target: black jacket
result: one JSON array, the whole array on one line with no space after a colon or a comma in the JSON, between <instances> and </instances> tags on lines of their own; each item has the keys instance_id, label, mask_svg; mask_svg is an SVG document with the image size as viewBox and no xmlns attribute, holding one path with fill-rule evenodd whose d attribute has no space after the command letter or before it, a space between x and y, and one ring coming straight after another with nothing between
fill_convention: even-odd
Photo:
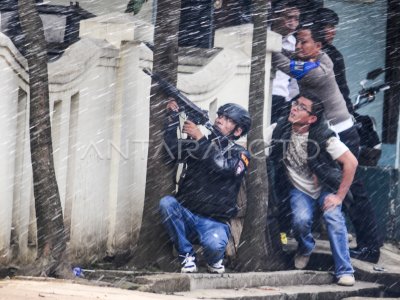
<instances>
[{"instance_id":1,"label":"black jacket","mask_svg":"<svg viewBox=\"0 0 400 300\"><path fill-rule=\"evenodd\" d=\"M337 48L333 45L325 44L323 47L323 51L329 56L333 63L333 68L335 76L336 81L341 92L346 102L346 105L350 113L353 115L354 111L350 95L350 91L347 84L346 75L346 69L343 56Z\"/></svg>"},{"instance_id":2,"label":"black jacket","mask_svg":"<svg viewBox=\"0 0 400 300\"><path fill-rule=\"evenodd\" d=\"M246 172L249 161L250 155L242 146L232 143L228 145L227 139L220 144L214 142L204 137L198 141L178 139L176 133L178 123L175 118L167 127L165 131L164 140L170 152L173 162L185 161L186 167L184 178L180 181L178 192L176 196L177 200L186 208L196 214L224 222L234 217L237 213L237 198L243 176ZM226 150L224 154L222 152Z\"/></svg>"},{"instance_id":3,"label":"black jacket","mask_svg":"<svg viewBox=\"0 0 400 300\"><path fill-rule=\"evenodd\" d=\"M315 125L310 128L307 147L308 157L308 165L310 169L317 177L321 185L325 190L336 193L340 185L342 176L342 172L337 162L333 160L326 150L326 142L330 137L335 136L334 132L330 130L325 122L321 121L318 125ZM292 125L288 122L286 116L279 119L272 136L271 153L269 157L269 164L272 169L271 173L273 177L272 182L273 193L278 203L287 199L290 190L293 186L288 177L283 161L287 143L291 139Z\"/></svg>"}]
</instances>

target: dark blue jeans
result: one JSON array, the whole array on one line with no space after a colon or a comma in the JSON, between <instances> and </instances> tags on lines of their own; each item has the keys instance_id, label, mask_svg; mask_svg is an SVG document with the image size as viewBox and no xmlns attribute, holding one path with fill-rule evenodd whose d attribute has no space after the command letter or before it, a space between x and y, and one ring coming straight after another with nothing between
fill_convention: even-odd
<instances>
[{"instance_id":1,"label":"dark blue jeans","mask_svg":"<svg viewBox=\"0 0 400 300\"><path fill-rule=\"evenodd\" d=\"M224 257L225 250L229 239L230 230L228 225L217 221L213 219L204 217L194 214L183 206L172 196L165 196L160 201L160 210L162 217L162 221L179 255L185 256L188 252L191 256L195 254L192 244L194 243L202 245L204 256L208 264L214 264Z\"/></svg>"},{"instance_id":2,"label":"dark blue jeans","mask_svg":"<svg viewBox=\"0 0 400 300\"><path fill-rule=\"evenodd\" d=\"M325 192L321 193L320 197L316 200L295 188L290 191L290 202L292 210L292 225L296 239L298 243L298 253L304 255L310 255L315 246L315 241L312 235L311 231L314 213L317 205L319 209L323 206L325 198L329 193ZM327 228L330 245L335 266L335 274L338 278L347 274L353 274L354 272L350 259L348 244L347 230L340 205L335 207L335 208L324 211L322 215Z\"/></svg>"},{"instance_id":3,"label":"dark blue jeans","mask_svg":"<svg viewBox=\"0 0 400 300\"><path fill-rule=\"evenodd\" d=\"M344 206L354 227L357 239L357 246L361 247L378 248L382 245L378 232L376 217L371 202L363 184L358 178L357 173L350 190L354 199L347 198L345 199ZM360 138L356 128L354 126L338 134L340 139L357 158L359 153Z\"/></svg>"}]
</instances>

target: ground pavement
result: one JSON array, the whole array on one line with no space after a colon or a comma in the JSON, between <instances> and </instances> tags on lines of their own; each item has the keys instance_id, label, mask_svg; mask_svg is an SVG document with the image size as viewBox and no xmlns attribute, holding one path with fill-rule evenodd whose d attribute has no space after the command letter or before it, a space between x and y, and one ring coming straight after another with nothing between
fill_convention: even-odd
<instances>
[{"instance_id":1,"label":"ground pavement","mask_svg":"<svg viewBox=\"0 0 400 300\"><path fill-rule=\"evenodd\" d=\"M75 283L71 281L32 278L30 279L6 279L0 281L0 300L74 300L132 300L153 300L157 299L174 300L183 300L180 296L158 294L142 292L110 287L100 286L95 285L95 286L79 283Z\"/></svg>"},{"instance_id":2,"label":"ground pavement","mask_svg":"<svg viewBox=\"0 0 400 300\"><path fill-rule=\"evenodd\" d=\"M329 253L329 242L318 240L316 250L307 269L302 271L294 270L274 272L228 273L221 275L202 273L189 275L176 273L150 274L144 275L134 271L108 270L87 270L85 274L87 279L79 279L72 281L50 279L21 277L0 280L0 300L34 300L38 299L51 300L77 299L84 300L101 299L114 300L137 299L241 299L321 299L325 300L334 299L375 299L382 296L389 297L400 296L400 253L398 248L387 245L383 247L380 261L376 265L356 260L352 260L356 272L357 284L353 287L341 287L336 285L330 271L331 265L331 257Z\"/></svg>"}]
</instances>

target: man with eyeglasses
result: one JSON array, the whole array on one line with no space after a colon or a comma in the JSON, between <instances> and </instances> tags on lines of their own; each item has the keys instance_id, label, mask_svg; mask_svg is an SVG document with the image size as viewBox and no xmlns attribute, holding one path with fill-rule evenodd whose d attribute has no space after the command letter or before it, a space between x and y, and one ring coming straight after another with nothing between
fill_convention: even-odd
<instances>
[{"instance_id":1,"label":"man with eyeglasses","mask_svg":"<svg viewBox=\"0 0 400 300\"><path fill-rule=\"evenodd\" d=\"M332 130L337 133L340 139L357 158L359 154L360 138L352 116L349 112L344 98L335 79L335 75L332 61L327 54L321 50L325 39L325 29L322 23L310 21L303 24L298 28L296 35L297 44L295 53L293 54L287 52L279 53L273 53L272 58L272 62L274 66L291 76L296 78L299 86L300 92L310 92L317 95L322 99L325 111L325 117L329 123ZM347 199L345 203L346 208L349 213L349 217L355 229L357 240L357 248L351 250L351 255L355 258L374 263L379 262L381 242L379 238L375 216L370 200L362 182L357 178L351 187L352 197Z\"/></svg>"},{"instance_id":2,"label":"man with eyeglasses","mask_svg":"<svg viewBox=\"0 0 400 300\"><path fill-rule=\"evenodd\" d=\"M292 212L292 226L298 246L294 261L296 270L306 268L315 245L311 230L314 212L317 206L323 211L323 218L327 228L335 269L335 274L338 285L351 286L355 284L348 246L347 231L344 218L341 209L342 203L346 196L352 183L358 162L355 157L328 126L324 119L324 107L321 100L313 94L308 92L302 92L292 102L290 113L287 118L282 117L276 124L271 125L272 135L267 143L270 147L269 162L275 175L272 184L272 188L281 201L289 201Z\"/></svg>"}]
</instances>

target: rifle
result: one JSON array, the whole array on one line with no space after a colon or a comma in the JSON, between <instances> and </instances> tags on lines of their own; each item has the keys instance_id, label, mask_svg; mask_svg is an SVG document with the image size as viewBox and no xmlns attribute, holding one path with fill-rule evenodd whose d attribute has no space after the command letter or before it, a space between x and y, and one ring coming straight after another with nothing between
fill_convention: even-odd
<instances>
[{"instance_id":1,"label":"rifle","mask_svg":"<svg viewBox=\"0 0 400 300\"><path fill-rule=\"evenodd\" d=\"M222 133L214 127L211 123L209 119L208 112L200 108L186 97L186 96L173 85L169 82L163 79L159 74L151 72L151 70L147 68L142 70L153 79L159 86L166 95L175 99L180 109L180 111L184 111L190 121L191 121L197 125L202 125L213 133L218 137L223 137Z\"/></svg>"}]
</instances>

